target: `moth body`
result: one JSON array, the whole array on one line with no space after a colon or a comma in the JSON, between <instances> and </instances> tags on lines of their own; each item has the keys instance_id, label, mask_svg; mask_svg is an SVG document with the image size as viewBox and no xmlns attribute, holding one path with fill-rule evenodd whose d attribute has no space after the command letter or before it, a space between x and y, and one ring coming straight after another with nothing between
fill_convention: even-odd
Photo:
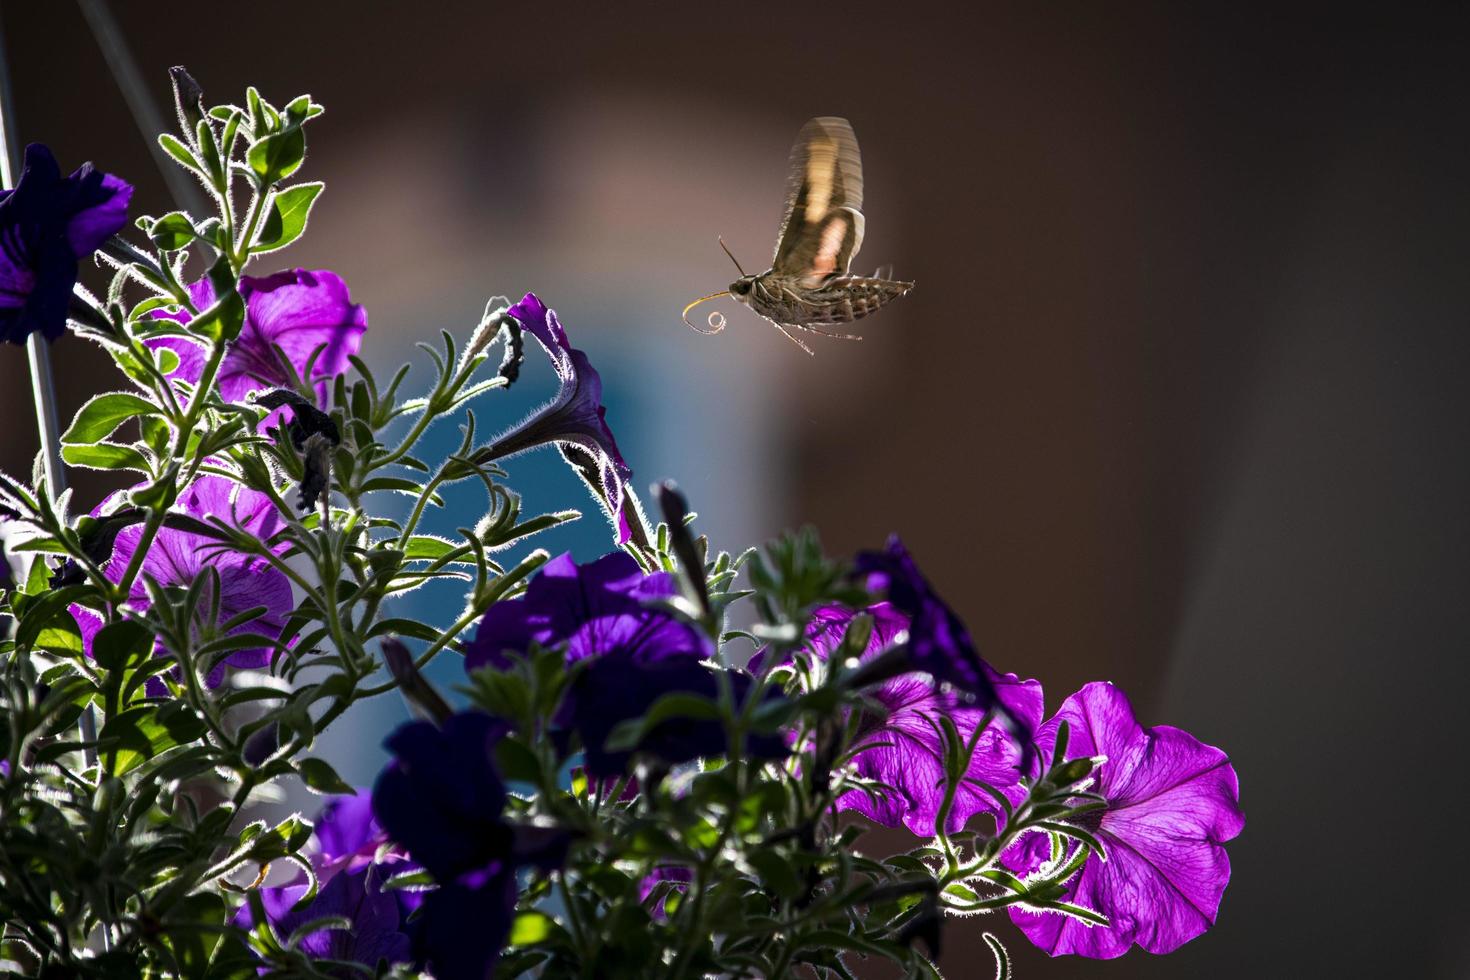
<instances>
[{"instance_id":1,"label":"moth body","mask_svg":"<svg viewBox=\"0 0 1470 980\"><path fill-rule=\"evenodd\" d=\"M873 312L912 289L914 283L880 278L848 275L831 275L814 286L807 286L798 279L769 271L760 275L744 277L730 286L731 295L761 316L779 325L799 329L812 326L851 323Z\"/></svg>"},{"instance_id":2,"label":"moth body","mask_svg":"<svg viewBox=\"0 0 1470 980\"><path fill-rule=\"evenodd\" d=\"M910 291L915 283L879 276L867 277L850 273L851 262L861 247L864 231L862 166L856 138L848 121L837 117L817 117L803 127L792 150L787 202L770 270L756 275L743 273L726 291L697 299L684 308L683 321L701 333L717 333L725 326L723 314L710 314L708 331L688 321L689 310L703 302L728 294L764 318L809 355L814 352L791 331L804 331L824 336L855 340L856 336L828 331L821 327L854 322Z\"/></svg>"}]
</instances>

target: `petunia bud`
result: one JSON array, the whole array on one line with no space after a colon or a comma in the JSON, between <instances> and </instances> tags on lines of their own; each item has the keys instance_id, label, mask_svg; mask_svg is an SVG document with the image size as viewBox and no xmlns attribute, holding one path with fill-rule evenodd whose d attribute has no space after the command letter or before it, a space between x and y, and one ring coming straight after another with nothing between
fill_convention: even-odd
<instances>
[{"instance_id":1,"label":"petunia bud","mask_svg":"<svg viewBox=\"0 0 1470 980\"><path fill-rule=\"evenodd\" d=\"M672 480L666 480L653 485L652 489L669 530L672 548L680 563L686 584L704 616L710 617L712 612L705 572L704 560L689 529L690 514L686 499Z\"/></svg>"},{"instance_id":2,"label":"petunia bud","mask_svg":"<svg viewBox=\"0 0 1470 980\"><path fill-rule=\"evenodd\" d=\"M276 724L272 723L257 731L248 738L243 748L242 755L245 762L253 766L260 766L279 749L279 728Z\"/></svg>"},{"instance_id":3,"label":"petunia bud","mask_svg":"<svg viewBox=\"0 0 1470 980\"><path fill-rule=\"evenodd\" d=\"M1071 786L1087 778L1091 773L1094 767L1094 760L1090 758L1078 758L1066 762L1055 768L1051 776L1051 781L1061 787Z\"/></svg>"},{"instance_id":4,"label":"petunia bud","mask_svg":"<svg viewBox=\"0 0 1470 980\"><path fill-rule=\"evenodd\" d=\"M198 123L205 118L202 86L181 66L176 66L169 69L177 115L181 131L189 141L193 142Z\"/></svg>"},{"instance_id":5,"label":"petunia bud","mask_svg":"<svg viewBox=\"0 0 1470 980\"><path fill-rule=\"evenodd\" d=\"M443 698L421 674L410 651L401 641L394 637L389 637L381 643L385 663L408 703L430 720L441 724L453 714L453 710Z\"/></svg>"}]
</instances>

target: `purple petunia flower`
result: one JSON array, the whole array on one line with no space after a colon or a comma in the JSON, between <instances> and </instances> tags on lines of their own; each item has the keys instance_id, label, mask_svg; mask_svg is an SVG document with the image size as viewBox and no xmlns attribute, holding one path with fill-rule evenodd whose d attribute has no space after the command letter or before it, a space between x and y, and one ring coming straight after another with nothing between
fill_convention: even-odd
<instances>
[{"instance_id":1,"label":"purple petunia flower","mask_svg":"<svg viewBox=\"0 0 1470 980\"><path fill-rule=\"evenodd\" d=\"M209 567L217 573L220 586L218 622L225 622L249 610L264 606L266 612L231 629L232 634L249 633L278 638L294 606L290 584L285 574L263 559L236 552L213 537L163 526L156 535L131 588L128 603L139 611L150 606L143 576L150 576L163 586L188 587ZM200 520L215 516L265 541L282 528L280 518L268 496L216 476L205 476L195 481L180 496L175 509ZM102 569L111 582L120 582L140 542L143 528L140 522L118 531L110 558ZM234 651L224 662L242 668L262 667L270 662L273 647L261 646ZM96 612L80 606L71 607L89 657L93 639L104 623ZM207 677L211 687L223 679L223 663ZM207 595L200 608L208 606Z\"/></svg>"},{"instance_id":2,"label":"purple petunia flower","mask_svg":"<svg viewBox=\"0 0 1470 980\"><path fill-rule=\"evenodd\" d=\"M597 779L624 775L634 753L650 754L669 766L727 752L727 734L721 720L705 718L671 717L656 725L630 750L610 750L605 746L610 735L621 723L644 716L661 697L670 694L692 694L708 700L718 699L722 672L729 683L736 704L747 698L753 680L747 673L723 670L697 657L683 656L643 663L624 653L595 658L578 676L567 695L563 712L565 724L579 734L584 748L586 772ZM747 735L744 748L745 756L757 759L777 759L788 753L784 740L778 735ZM774 689L766 697L780 697Z\"/></svg>"},{"instance_id":3,"label":"purple petunia flower","mask_svg":"<svg viewBox=\"0 0 1470 980\"><path fill-rule=\"evenodd\" d=\"M482 979L497 959L508 934L516 903L515 869L518 864L559 865L566 848L533 833L523 854L517 850L517 834L502 817L508 794L492 759L495 746L508 730L506 724L483 713L470 711L451 715L440 728L424 720L403 725L384 742L395 757L378 777L372 796L372 813L391 839L431 873L440 886L423 897L422 912L413 929L416 952L439 980Z\"/></svg>"},{"instance_id":4,"label":"purple petunia flower","mask_svg":"<svg viewBox=\"0 0 1470 980\"><path fill-rule=\"evenodd\" d=\"M373 815L371 793L360 789L355 795L342 795L331 797L317 817L308 853L319 879L324 880L339 872L352 872L373 864L386 868L393 875L417 868L404 852L389 846L389 837ZM399 890L398 896L416 897L419 893ZM410 901L409 905L416 906L418 901Z\"/></svg>"},{"instance_id":5,"label":"purple petunia flower","mask_svg":"<svg viewBox=\"0 0 1470 980\"><path fill-rule=\"evenodd\" d=\"M856 811L888 827L905 826L919 836L932 836L946 790L943 740L937 726L942 715L953 720L960 736L968 742L987 712L950 689L938 689L922 675L908 673L885 680L867 692L889 710L887 717L861 719L852 762L859 774L891 786L896 792L881 792L877 800L861 789L850 790L837 800L837 808ZM1018 786L1023 749L993 722L979 735L967 775L1004 791ZM999 702L1030 730L1040 723L1044 698L1039 682L1001 674L984 665ZM838 649L855 613L843 607L831 606L817 610L807 628L806 649L825 661ZM911 621L889 603L880 603L866 609L874 624L862 661L869 662L895 644L903 642ZM945 827L954 834L976 813L998 813L997 801L988 793L970 782L958 787Z\"/></svg>"},{"instance_id":6,"label":"purple petunia flower","mask_svg":"<svg viewBox=\"0 0 1470 980\"><path fill-rule=\"evenodd\" d=\"M425 720L402 725L384 741L394 758L377 778L372 797L372 813L389 836L440 882L446 884L510 857L514 834L501 816L508 796L493 760L494 746L508 729L505 724L482 712L468 711L451 715L440 728Z\"/></svg>"},{"instance_id":7,"label":"purple petunia flower","mask_svg":"<svg viewBox=\"0 0 1470 980\"><path fill-rule=\"evenodd\" d=\"M304 937L297 948L313 957L353 961L373 968L381 960L390 964L410 962L413 927L405 920L422 898L421 892L383 889L387 877L415 867L390 848L380 861L376 856L388 839L373 817L368 795L360 793L332 797L317 817L307 852L319 882L319 894L301 910L293 910L308 888L304 879L282 886L262 887L260 894L268 922L283 941L303 924L326 917L344 917L352 923L350 929L316 930ZM253 924L251 908L245 903L234 916L235 925L248 928Z\"/></svg>"},{"instance_id":8,"label":"purple petunia flower","mask_svg":"<svg viewBox=\"0 0 1470 980\"><path fill-rule=\"evenodd\" d=\"M526 653L534 643L547 648L567 643L567 662L618 652L643 663L678 656L704 657L710 652L709 641L693 627L648 603L678 594L678 585L669 573L645 573L629 555L616 551L586 564L577 565L567 553L550 560L531 581L523 597L494 603L481 619L474 639L466 647L465 667L468 671L487 665L503 669L510 665L505 652Z\"/></svg>"},{"instance_id":9,"label":"purple petunia flower","mask_svg":"<svg viewBox=\"0 0 1470 980\"><path fill-rule=\"evenodd\" d=\"M365 309L351 301L346 284L337 274L326 270L293 269L262 278L242 276L238 289L246 304L246 317L240 335L230 346L218 373L218 392L225 402L242 402L253 392L288 386L289 380L271 346L278 345L299 374L304 374L313 351L322 348L312 365L310 380L315 381L320 406L325 407L329 380L349 370L349 357L357 352L368 323ZM199 345L185 338L166 336L147 340L148 346L170 348L180 359L170 377L196 383L204 372L205 352ZM215 302L213 288L207 277L189 286L191 301L201 310ZM153 316L187 323L192 317L186 312L158 312Z\"/></svg>"},{"instance_id":10,"label":"purple petunia flower","mask_svg":"<svg viewBox=\"0 0 1470 980\"><path fill-rule=\"evenodd\" d=\"M1011 709L995 686L999 675L979 655L965 626L947 603L937 595L896 535L890 538L884 552L862 552L857 557L857 570L870 590L882 594L894 608L910 619L906 646L912 668L927 672L937 681L946 682L973 699L981 709L997 708L1029 757L1031 730L1023 718Z\"/></svg>"},{"instance_id":11,"label":"purple petunia flower","mask_svg":"<svg viewBox=\"0 0 1470 980\"><path fill-rule=\"evenodd\" d=\"M617 551L581 566L565 554L547 563L530 583L524 597L495 603L486 613L466 650L465 669L509 667L507 652L526 653L533 643L547 648L565 644L567 663L591 660L569 690L557 719L559 725L582 736L588 773L596 778L622 776L633 750L610 752L604 748L608 735L623 721L640 717L665 693L690 693L713 699L719 692L719 675L706 659L713 650L708 639L693 626L648 603L677 594L675 578L667 573L645 573L629 555ZM713 720L669 719L649 734L636 748L673 764L725 751L724 726ZM763 759L784 753L784 744L773 735L750 738L746 752ZM753 679L740 672L726 672L737 699L745 696Z\"/></svg>"},{"instance_id":12,"label":"purple petunia flower","mask_svg":"<svg viewBox=\"0 0 1470 980\"><path fill-rule=\"evenodd\" d=\"M659 865L641 879L639 887L639 901L645 903L649 900L657 886L663 882L671 882L670 888L649 911L652 917L659 921L667 921L668 915L667 904L669 896L672 892L684 893L693 879L693 873L690 868L676 865Z\"/></svg>"},{"instance_id":13,"label":"purple petunia flower","mask_svg":"<svg viewBox=\"0 0 1470 980\"><path fill-rule=\"evenodd\" d=\"M625 485L633 473L625 461L605 420L601 378L583 351L573 348L555 313L530 292L506 312L537 339L550 358L561 386L555 398L515 429L496 439L483 454L487 461L506 458L542 445L553 444L575 447L592 458L600 476L602 499L618 528L617 543L626 543L632 534L623 513Z\"/></svg>"},{"instance_id":14,"label":"purple petunia flower","mask_svg":"<svg viewBox=\"0 0 1470 980\"><path fill-rule=\"evenodd\" d=\"M0 338L18 344L37 331L53 342L64 332L70 298L77 279L79 260L92 254L124 225L133 188L118 177L95 170L89 162L64 179L50 150L39 143L26 147L23 171L14 190L0 192Z\"/></svg>"},{"instance_id":15,"label":"purple petunia flower","mask_svg":"<svg viewBox=\"0 0 1470 980\"><path fill-rule=\"evenodd\" d=\"M328 917L340 917L350 921L350 928L315 929L302 937L295 948L315 959L329 959L355 962L373 969L381 961L390 964L411 962L411 944L395 894L381 889L381 872L370 866L353 871L344 871L323 882L316 897L302 908L294 908L309 888L305 880L285 886L260 888L260 897L268 922L283 943L304 924ZM235 914L234 924L247 929L255 923L248 903ZM358 976L355 971L343 976Z\"/></svg>"},{"instance_id":16,"label":"purple petunia flower","mask_svg":"<svg viewBox=\"0 0 1470 980\"><path fill-rule=\"evenodd\" d=\"M1038 749L1050 753L1061 719L1069 724L1067 758L1104 757L1092 789L1109 801L1091 829L1106 851L1106 861L1091 856L1062 899L1096 910L1109 918L1109 927L1091 926L1066 915L1012 908L1011 917L1034 944L1050 955L1073 953L1094 958L1119 957L1135 944L1154 954L1168 953L1212 927L1231 869L1222 843L1239 835L1244 826L1236 774L1225 753L1174 727L1141 727L1126 696L1110 684L1096 681L1070 696L1038 732ZM1004 857L1019 874L1034 870L1038 854L1023 838Z\"/></svg>"},{"instance_id":17,"label":"purple petunia flower","mask_svg":"<svg viewBox=\"0 0 1470 980\"><path fill-rule=\"evenodd\" d=\"M471 879L444 885L427 894L415 936L415 947L436 980L485 980L492 975L510 931L517 899L517 882L513 866L498 863L488 871Z\"/></svg>"}]
</instances>

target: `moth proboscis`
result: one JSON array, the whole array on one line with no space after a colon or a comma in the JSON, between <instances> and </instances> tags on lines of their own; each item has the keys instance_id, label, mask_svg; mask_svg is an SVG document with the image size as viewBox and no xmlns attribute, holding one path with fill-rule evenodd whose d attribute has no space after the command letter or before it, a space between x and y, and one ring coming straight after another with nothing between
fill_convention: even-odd
<instances>
[{"instance_id":1,"label":"moth proboscis","mask_svg":"<svg viewBox=\"0 0 1470 980\"><path fill-rule=\"evenodd\" d=\"M851 274L851 262L861 247L864 231L862 165L857 141L849 121L839 117L816 117L804 124L792 149L786 208L770 269L757 275L746 274L721 238L720 245L735 264L741 276L726 289L692 301L681 313L684 322L699 333L714 334L724 329L727 321L722 313L710 313L707 330L688 320L688 312L702 302L729 296L748 306L809 355L815 352L792 331L850 340L862 339L856 335L831 331L822 327L856 321L911 290L915 283L891 279L880 273L870 277Z\"/></svg>"}]
</instances>

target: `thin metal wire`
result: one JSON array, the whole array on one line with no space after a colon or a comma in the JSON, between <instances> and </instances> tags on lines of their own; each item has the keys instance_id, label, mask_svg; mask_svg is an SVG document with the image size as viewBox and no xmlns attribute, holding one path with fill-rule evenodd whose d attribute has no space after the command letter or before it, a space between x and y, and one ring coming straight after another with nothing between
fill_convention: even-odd
<instances>
[{"instance_id":1,"label":"thin metal wire","mask_svg":"<svg viewBox=\"0 0 1470 980\"><path fill-rule=\"evenodd\" d=\"M200 186L168 158L157 141L157 136L172 129L161 113L145 81L118 22L105 0L78 0L79 7L126 103L176 206L196 216L210 213L212 208L207 201Z\"/></svg>"},{"instance_id":2,"label":"thin metal wire","mask_svg":"<svg viewBox=\"0 0 1470 980\"><path fill-rule=\"evenodd\" d=\"M66 477L60 453L60 432L48 343L40 333L31 333L26 342L47 492L54 501L66 490ZM0 23L0 185L7 190L13 188L20 172L20 145L17 138L10 71L3 27ZM79 720L80 736L87 747L84 753L89 768L97 763L96 752L92 745L96 739L96 721L93 707L89 704Z\"/></svg>"}]
</instances>

